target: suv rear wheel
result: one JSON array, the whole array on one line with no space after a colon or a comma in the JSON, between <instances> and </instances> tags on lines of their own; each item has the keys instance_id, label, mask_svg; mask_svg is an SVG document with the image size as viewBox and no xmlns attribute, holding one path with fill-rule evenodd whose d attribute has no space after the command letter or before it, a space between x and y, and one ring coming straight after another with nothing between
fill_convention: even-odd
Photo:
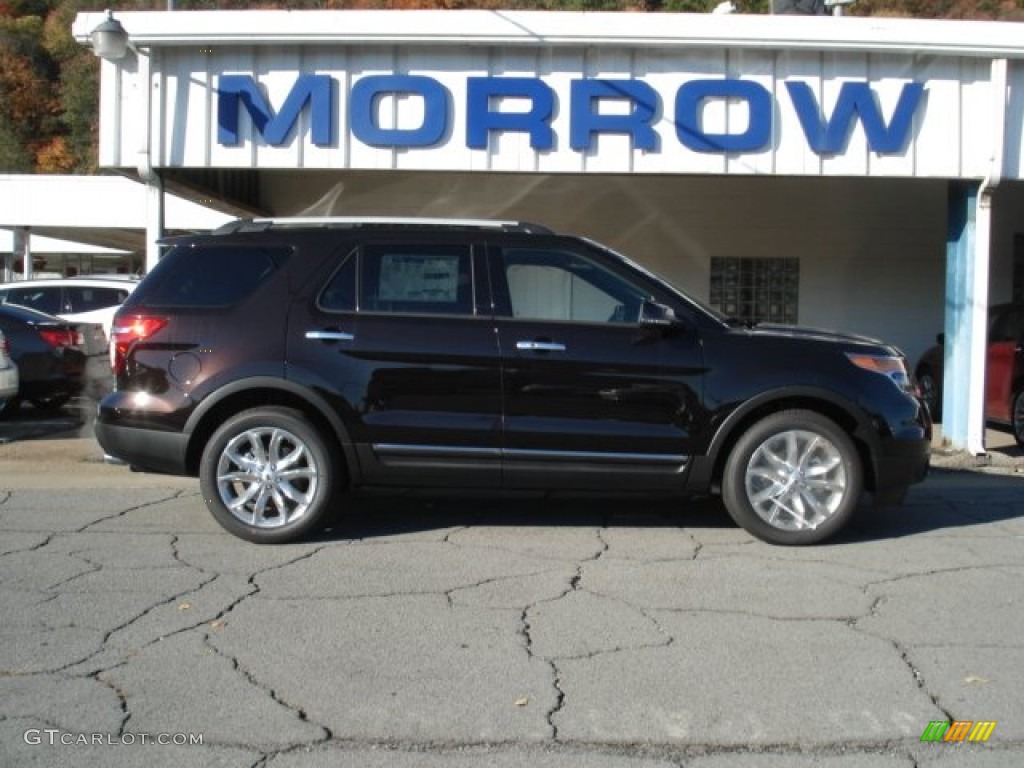
<instances>
[{"instance_id":1,"label":"suv rear wheel","mask_svg":"<svg viewBox=\"0 0 1024 768\"><path fill-rule=\"evenodd\" d=\"M812 411L790 410L771 415L754 424L740 438L726 462L722 487L723 500L729 513L738 524L760 539L773 543L796 545L816 543L832 535L846 524L858 505L863 486L861 460L850 437L830 419Z\"/></svg>"},{"instance_id":2,"label":"suv rear wheel","mask_svg":"<svg viewBox=\"0 0 1024 768\"><path fill-rule=\"evenodd\" d=\"M219 524L233 534L255 543L283 543L300 539L321 523L333 500L339 483L338 471L342 466L335 449L299 411L281 407L265 407L244 411L228 419L213 435L205 446L200 463L200 484L207 506Z\"/></svg>"}]
</instances>

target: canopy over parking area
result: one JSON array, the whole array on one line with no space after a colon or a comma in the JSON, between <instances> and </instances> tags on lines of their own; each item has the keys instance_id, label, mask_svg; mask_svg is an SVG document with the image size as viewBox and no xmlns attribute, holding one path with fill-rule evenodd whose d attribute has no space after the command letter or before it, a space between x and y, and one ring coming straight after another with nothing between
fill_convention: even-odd
<instances>
[{"instance_id":1,"label":"canopy over parking area","mask_svg":"<svg viewBox=\"0 0 1024 768\"><path fill-rule=\"evenodd\" d=\"M17 276L26 279L32 276L33 253L88 253L112 255L145 252L147 227L160 225L167 233L211 230L231 219L230 215L211 208L198 196L194 199L174 194L164 194L163 222L156 221L162 208L155 204L149 187L124 176L0 175L0 252L3 258L3 281L14 278L14 263L19 262L21 266Z\"/></svg>"}]
</instances>

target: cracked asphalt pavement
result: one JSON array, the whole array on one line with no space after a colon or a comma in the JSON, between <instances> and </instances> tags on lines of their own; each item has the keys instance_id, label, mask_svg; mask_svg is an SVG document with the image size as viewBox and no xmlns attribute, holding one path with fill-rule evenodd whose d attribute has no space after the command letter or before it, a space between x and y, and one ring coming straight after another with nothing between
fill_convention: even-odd
<instances>
[{"instance_id":1,"label":"cracked asphalt pavement","mask_svg":"<svg viewBox=\"0 0 1024 768\"><path fill-rule=\"evenodd\" d=\"M1024 476L938 470L897 510L865 511L849 533L831 545L797 549L765 546L731 524L717 504L646 500L398 496L362 498L323 535L305 544L270 547L249 544L224 533L206 512L194 480L138 474L102 463L92 440L21 441L0 447L0 766L268 766L631 768L758 766L986 768L1024 765ZM987 743L921 743L925 727L935 720L996 721Z\"/></svg>"}]
</instances>

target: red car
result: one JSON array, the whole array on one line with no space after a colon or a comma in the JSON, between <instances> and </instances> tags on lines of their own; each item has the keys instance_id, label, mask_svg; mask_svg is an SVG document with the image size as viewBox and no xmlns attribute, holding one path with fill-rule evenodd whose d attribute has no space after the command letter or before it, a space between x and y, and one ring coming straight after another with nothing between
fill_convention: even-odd
<instances>
[{"instance_id":1,"label":"red car","mask_svg":"<svg viewBox=\"0 0 1024 768\"><path fill-rule=\"evenodd\" d=\"M1017 444L1024 448L1024 345L1024 304L1004 304L992 307L989 312L988 339L986 362L985 419L1011 428ZM916 367L916 376L921 393L937 422L941 417L943 378L943 334L937 337L939 344L926 351Z\"/></svg>"}]
</instances>

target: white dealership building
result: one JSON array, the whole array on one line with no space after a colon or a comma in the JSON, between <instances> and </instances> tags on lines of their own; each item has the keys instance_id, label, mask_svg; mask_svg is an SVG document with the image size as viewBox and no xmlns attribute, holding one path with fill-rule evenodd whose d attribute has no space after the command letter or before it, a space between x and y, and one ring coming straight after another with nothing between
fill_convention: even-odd
<instances>
[{"instance_id":1,"label":"white dealership building","mask_svg":"<svg viewBox=\"0 0 1024 768\"><path fill-rule=\"evenodd\" d=\"M898 343L912 363L942 330L946 335L945 434L957 445L982 453L986 306L1024 296L1024 60L1024 28L1016 24L845 17L474 11L211 11L80 14L73 25L76 38L102 52L100 165L136 174L151 187L150 264L156 257L164 190L192 192L251 215L357 215L448 216L526 220L591 237L626 253L729 315L846 329Z\"/></svg>"}]
</instances>

